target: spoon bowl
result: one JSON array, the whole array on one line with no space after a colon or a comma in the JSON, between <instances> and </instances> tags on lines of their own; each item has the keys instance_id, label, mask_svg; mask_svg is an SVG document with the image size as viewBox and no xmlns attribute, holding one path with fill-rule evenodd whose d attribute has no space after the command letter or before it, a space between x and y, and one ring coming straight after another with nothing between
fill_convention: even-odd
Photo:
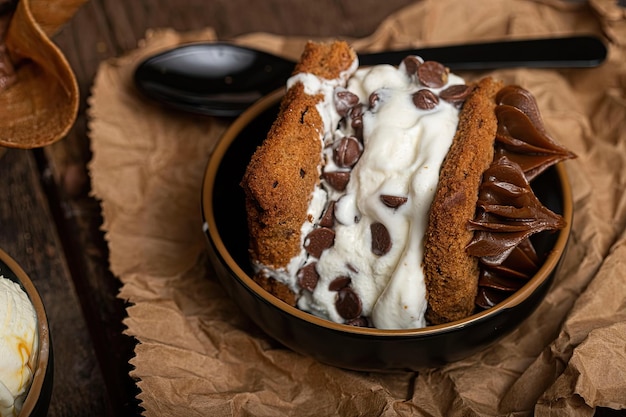
<instances>
[{"instance_id":1,"label":"spoon bowl","mask_svg":"<svg viewBox=\"0 0 626 417\"><path fill-rule=\"evenodd\" d=\"M175 48L147 59L135 70L135 84L141 92L158 101L166 102L182 110L218 116L237 116L254 102L282 85L294 69L295 63L268 53L236 45L223 43L194 43Z\"/></svg>"},{"instance_id":2,"label":"spoon bowl","mask_svg":"<svg viewBox=\"0 0 626 417\"><path fill-rule=\"evenodd\" d=\"M295 62L265 52L227 43L194 43L180 46L160 53L144 60L135 70L134 81L137 89L147 97L183 111L206 115L233 117L237 116L262 97L272 91L283 86L295 67ZM452 70L480 70L517 67L552 68L587 68L596 66L604 61L607 51L601 40L589 36L516 40L391 51L359 55L359 63L366 66L386 63L399 64L406 55L419 55L426 60L440 61Z\"/></svg>"},{"instance_id":3,"label":"spoon bowl","mask_svg":"<svg viewBox=\"0 0 626 417\"><path fill-rule=\"evenodd\" d=\"M37 350L31 354L35 357L32 366L33 378L23 403L18 417L43 417L47 415L52 394L54 374L54 359L52 338L45 307L39 293L32 280L17 262L0 248L0 276L16 283L24 290L32 304L37 318L36 332L37 344Z\"/></svg>"}]
</instances>

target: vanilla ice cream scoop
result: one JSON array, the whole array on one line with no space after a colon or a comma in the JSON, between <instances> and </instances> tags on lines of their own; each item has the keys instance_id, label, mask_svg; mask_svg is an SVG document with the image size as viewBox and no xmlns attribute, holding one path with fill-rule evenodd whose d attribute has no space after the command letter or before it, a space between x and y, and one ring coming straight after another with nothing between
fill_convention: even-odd
<instances>
[{"instance_id":1,"label":"vanilla ice cream scoop","mask_svg":"<svg viewBox=\"0 0 626 417\"><path fill-rule=\"evenodd\" d=\"M27 295L18 284L0 275L0 417L14 416L18 415L32 382L38 344L37 333L37 318L34 308Z\"/></svg>"}]
</instances>

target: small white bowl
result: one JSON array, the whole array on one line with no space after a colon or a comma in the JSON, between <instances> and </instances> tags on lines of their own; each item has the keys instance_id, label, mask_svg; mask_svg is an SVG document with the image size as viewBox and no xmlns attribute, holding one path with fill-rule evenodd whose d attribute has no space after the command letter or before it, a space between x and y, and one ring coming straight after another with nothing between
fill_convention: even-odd
<instances>
[{"instance_id":1,"label":"small white bowl","mask_svg":"<svg viewBox=\"0 0 626 417\"><path fill-rule=\"evenodd\" d=\"M33 380L18 417L42 417L47 415L52 391L53 379L53 351L46 313L41 297L30 279L23 269L6 253L0 249L0 274L10 280L19 284L26 293L34 307L37 318L38 346L36 365L33 374Z\"/></svg>"}]
</instances>

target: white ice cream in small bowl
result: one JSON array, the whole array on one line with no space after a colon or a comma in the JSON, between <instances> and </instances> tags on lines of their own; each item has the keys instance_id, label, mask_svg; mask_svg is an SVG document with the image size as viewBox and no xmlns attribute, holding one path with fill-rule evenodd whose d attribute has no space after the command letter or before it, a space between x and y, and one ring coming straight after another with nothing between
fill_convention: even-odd
<instances>
[{"instance_id":1,"label":"white ice cream in small bowl","mask_svg":"<svg viewBox=\"0 0 626 417\"><path fill-rule=\"evenodd\" d=\"M46 415L49 402L52 383L52 370L51 349L47 319L41 299L32 282L18 264L0 249L0 417L29 416Z\"/></svg>"}]
</instances>

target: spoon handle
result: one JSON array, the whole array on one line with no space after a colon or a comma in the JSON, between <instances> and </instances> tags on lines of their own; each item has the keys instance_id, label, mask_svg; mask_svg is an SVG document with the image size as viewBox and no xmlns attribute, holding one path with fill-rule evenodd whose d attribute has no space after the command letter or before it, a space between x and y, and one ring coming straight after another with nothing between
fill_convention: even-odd
<instances>
[{"instance_id":1,"label":"spoon handle","mask_svg":"<svg viewBox=\"0 0 626 417\"><path fill-rule=\"evenodd\" d=\"M439 61L453 70L481 70L518 67L539 68L587 68L594 67L602 63L606 57L607 51L606 47L600 39L592 36L577 36L573 37L531 39L490 42L403 50L375 53L359 54L360 65L375 65L385 63L399 63L408 55L419 55L425 60Z\"/></svg>"}]
</instances>

